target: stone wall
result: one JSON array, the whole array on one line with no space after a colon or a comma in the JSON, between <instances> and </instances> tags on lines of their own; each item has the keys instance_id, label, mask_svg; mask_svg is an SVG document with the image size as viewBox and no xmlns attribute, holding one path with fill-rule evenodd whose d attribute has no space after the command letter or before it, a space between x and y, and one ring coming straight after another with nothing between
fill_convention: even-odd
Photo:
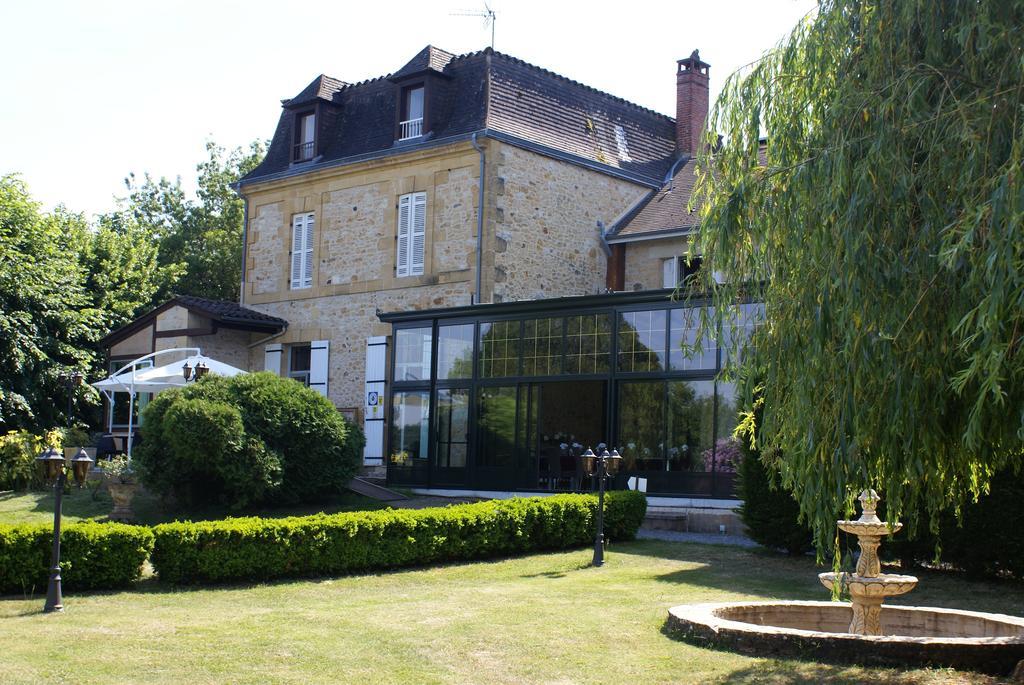
<instances>
[{"instance_id":1,"label":"stone wall","mask_svg":"<svg viewBox=\"0 0 1024 685\"><path fill-rule=\"evenodd\" d=\"M248 346L253 335L266 338L266 334L252 334L243 331L221 328L215 334L199 336L188 336L186 347L199 347L203 355L243 370L249 370L249 353Z\"/></svg>"},{"instance_id":2,"label":"stone wall","mask_svg":"<svg viewBox=\"0 0 1024 685\"><path fill-rule=\"evenodd\" d=\"M663 287L663 259L686 255L688 248L687 238L681 237L674 237L639 241L626 244L624 290L640 290L659 289Z\"/></svg>"},{"instance_id":3,"label":"stone wall","mask_svg":"<svg viewBox=\"0 0 1024 685\"><path fill-rule=\"evenodd\" d=\"M447 302L468 301L471 286L465 282L443 286L420 287L389 291L328 296L318 298L270 303L258 306L261 311L289 320L290 326L285 334L271 340L266 344L284 344L286 353L289 345L322 340L330 340L328 397L338 408L356 407L362 410L365 378L365 359L367 338L376 335L390 335L390 325L380 323L375 311L400 311L438 307ZM262 370L264 366L265 345L250 349L248 363L251 370ZM287 356L282 354L282 372L287 368Z\"/></svg>"},{"instance_id":4,"label":"stone wall","mask_svg":"<svg viewBox=\"0 0 1024 685\"><path fill-rule=\"evenodd\" d=\"M248 246L247 257L249 263L246 275L247 281L246 286L252 294L275 293L284 285L280 260L287 257L287 252L290 248L286 243L286 232L282 230L282 226L290 225L285 223L282 202L271 202L266 204L255 204L251 211L247 237Z\"/></svg>"},{"instance_id":5,"label":"stone wall","mask_svg":"<svg viewBox=\"0 0 1024 685\"><path fill-rule=\"evenodd\" d=\"M246 270L243 305L250 306L323 297L434 286L443 294L453 284L474 280L478 178L478 155L467 142L391 158L355 164L246 188L250 219L247 233ZM396 277L397 204L402 195L415 192L427 194L424 275ZM315 215L313 287L292 290L289 283L292 216L309 211ZM468 300L443 305L469 304Z\"/></svg>"},{"instance_id":6,"label":"stone wall","mask_svg":"<svg viewBox=\"0 0 1024 685\"><path fill-rule=\"evenodd\" d=\"M506 301L595 294L605 290L607 257L601 243L598 221L608 227L649 190L645 187L505 144L496 145L494 191L493 234L488 236L494 259L493 301Z\"/></svg>"},{"instance_id":7,"label":"stone wall","mask_svg":"<svg viewBox=\"0 0 1024 685\"><path fill-rule=\"evenodd\" d=\"M140 330L129 337L117 343L110 348L109 353L109 357L126 357L124 356L137 357L142 356L151 352L153 343L153 325L147 325Z\"/></svg>"}]
</instances>

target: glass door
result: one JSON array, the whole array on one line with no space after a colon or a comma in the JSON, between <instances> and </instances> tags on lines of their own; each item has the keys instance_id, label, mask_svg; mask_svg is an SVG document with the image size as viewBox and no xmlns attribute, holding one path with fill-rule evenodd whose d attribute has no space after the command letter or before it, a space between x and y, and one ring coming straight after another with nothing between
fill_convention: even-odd
<instances>
[{"instance_id":1,"label":"glass door","mask_svg":"<svg viewBox=\"0 0 1024 685\"><path fill-rule=\"evenodd\" d=\"M466 472L469 444L471 394L468 388L437 389L436 415L437 421L435 436L435 463L431 481L434 485L457 486L466 485Z\"/></svg>"}]
</instances>

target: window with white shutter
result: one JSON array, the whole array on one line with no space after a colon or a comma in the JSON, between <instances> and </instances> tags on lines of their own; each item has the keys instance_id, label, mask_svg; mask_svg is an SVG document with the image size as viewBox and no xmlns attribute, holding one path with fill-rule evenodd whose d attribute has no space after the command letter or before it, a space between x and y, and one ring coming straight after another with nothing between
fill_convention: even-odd
<instances>
[{"instance_id":1,"label":"window with white shutter","mask_svg":"<svg viewBox=\"0 0 1024 685\"><path fill-rule=\"evenodd\" d=\"M679 270L678 272L679 260L678 256L662 260L662 288L675 288L679 280Z\"/></svg>"},{"instance_id":2,"label":"window with white shutter","mask_svg":"<svg viewBox=\"0 0 1024 685\"><path fill-rule=\"evenodd\" d=\"M396 258L396 273L397 277L420 275L424 273L426 193L421 192L403 195L399 198Z\"/></svg>"},{"instance_id":3,"label":"window with white shutter","mask_svg":"<svg viewBox=\"0 0 1024 685\"><path fill-rule=\"evenodd\" d=\"M292 234L291 269L290 285L291 289L302 289L312 287L313 255L315 221L313 213L293 215Z\"/></svg>"}]
</instances>

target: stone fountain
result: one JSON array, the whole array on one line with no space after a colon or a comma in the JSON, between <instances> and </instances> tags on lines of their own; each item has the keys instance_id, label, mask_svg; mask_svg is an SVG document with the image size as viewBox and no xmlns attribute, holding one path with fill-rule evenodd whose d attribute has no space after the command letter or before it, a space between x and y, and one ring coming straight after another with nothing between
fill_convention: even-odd
<instances>
[{"instance_id":1,"label":"stone fountain","mask_svg":"<svg viewBox=\"0 0 1024 685\"><path fill-rule=\"evenodd\" d=\"M665 631L670 635L699 645L728 649L757 656L804 657L811 654L817 660L905 666L920 665L947 666L1003 675L1015 669L1024 674L1024 617L941 608L882 605L885 598L908 594L918 583L914 576L881 573L878 550L882 537L900 530L902 524L881 522L875 513L879 495L869 488L860 495L862 514L858 520L837 522L840 529L857 536L861 553L854 573L821 573L818 578L827 587L847 590L852 602L797 601L745 602L681 605L670 609Z\"/></svg>"},{"instance_id":2,"label":"stone fountain","mask_svg":"<svg viewBox=\"0 0 1024 685\"><path fill-rule=\"evenodd\" d=\"M823 585L830 588L838 587L848 590L851 597L852 617L848 632L863 635L881 635L881 606L885 598L907 594L917 585L918 579L909 575L882 574L878 552L882 536L899 531L903 525L897 522L890 524L879 520L876 514L876 507L880 499L875 491L870 489L862 492L859 498L863 515L857 520L841 520L837 522L840 530L857 536L861 552L854 574L832 572L822 573L818 576Z\"/></svg>"}]
</instances>

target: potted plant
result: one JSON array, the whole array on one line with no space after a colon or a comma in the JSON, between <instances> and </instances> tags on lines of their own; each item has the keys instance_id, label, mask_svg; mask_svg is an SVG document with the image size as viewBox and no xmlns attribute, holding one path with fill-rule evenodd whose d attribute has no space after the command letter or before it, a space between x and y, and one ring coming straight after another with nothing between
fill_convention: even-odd
<instances>
[{"instance_id":1,"label":"potted plant","mask_svg":"<svg viewBox=\"0 0 1024 685\"><path fill-rule=\"evenodd\" d=\"M111 520L134 520L134 514L131 508L131 503L136 493L138 486L134 470L127 458L123 455L101 463L101 467L107 487L114 504L114 508L110 515Z\"/></svg>"}]
</instances>

